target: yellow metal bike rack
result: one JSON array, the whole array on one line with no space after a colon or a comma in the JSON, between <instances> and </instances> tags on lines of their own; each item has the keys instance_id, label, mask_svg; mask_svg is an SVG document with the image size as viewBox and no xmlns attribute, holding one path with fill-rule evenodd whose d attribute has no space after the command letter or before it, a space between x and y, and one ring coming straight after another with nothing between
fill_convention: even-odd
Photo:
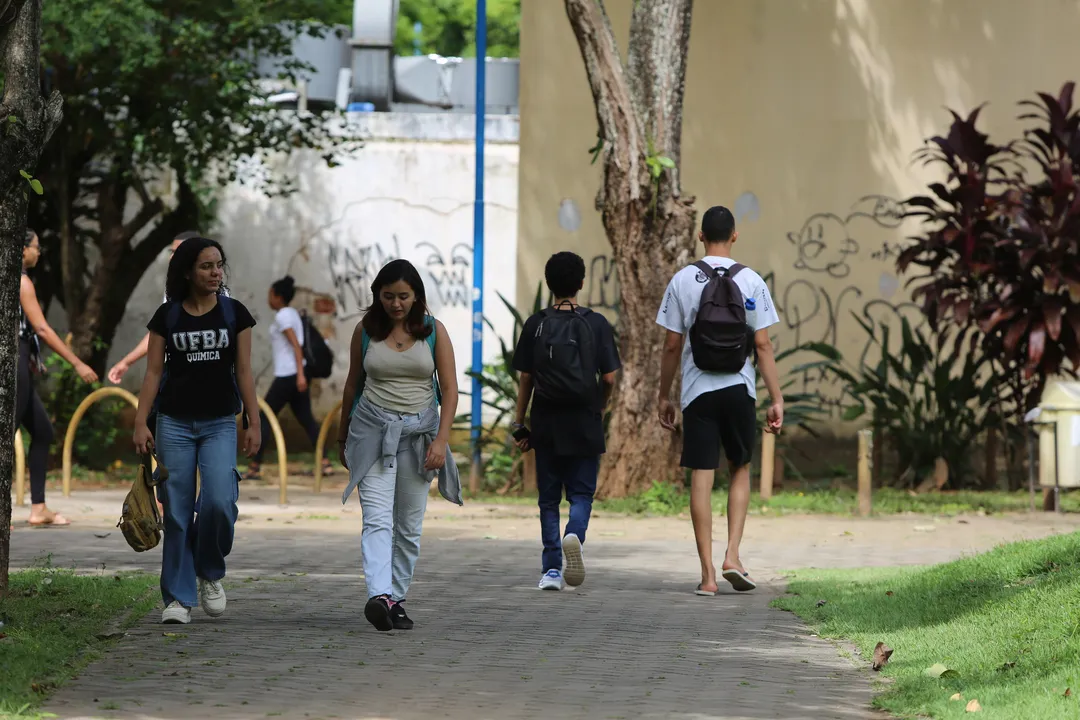
<instances>
[{"instance_id":1,"label":"yellow metal bike rack","mask_svg":"<svg viewBox=\"0 0 1080 720\"><path fill-rule=\"evenodd\" d=\"M16 506L22 507L25 502L25 477L26 473L25 464L25 450L23 446L21 430L16 428L15 439L15 477L16 499Z\"/></svg>"},{"instance_id":2,"label":"yellow metal bike rack","mask_svg":"<svg viewBox=\"0 0 1080 720\"><path fill-rule=\"evenodd\" d=\"M62 460L63 478L63 495L69 498L71 489L72 451L78 424L90 407L104 399L111 397L120 397L138 409L138 398L127 390L119 387L104 387L90 393L79 405L71 416L64 439ZM288 475L287 460L284 438L280 425L275 415L263 399L258 398L259 409L268 417L276 442L279 462L280 504L287 504L287 479ZM18 478L17 493L18 503L22 505L22 471L18 469L25 466L22 454L21 436L17 432L16 463Z\"/></svg>"},{"instance_id":3,"label":"yellow metal bike rack","mask_svg":"<svg viewBox=\"0 0 1080 720\"><path fill-rule=\"evenodd\" d=\"M323 472L323 464L322 460L324 452L327 437L332 426L335 420L339 418L342 403L338 402L324 420L321 425L315 449L314 492L318 493L321 492L321 488Z\"/></svg>"},{"instance_id":4,"label":"yellow metal bike rack","mask_svg":"<svg viewBox=\"0 0 1080 720\"><path fill-rule=\"evenodd\" d=\"M103 387L90 393L78 406L69 421L64 440L62 458L63 488L63 495L69 498L71 490L72 451L78 424L90 407L104 399L111 397L120 397L137 409L139 401L135 395L120 387Z\"/></svg>"}]
</instances>

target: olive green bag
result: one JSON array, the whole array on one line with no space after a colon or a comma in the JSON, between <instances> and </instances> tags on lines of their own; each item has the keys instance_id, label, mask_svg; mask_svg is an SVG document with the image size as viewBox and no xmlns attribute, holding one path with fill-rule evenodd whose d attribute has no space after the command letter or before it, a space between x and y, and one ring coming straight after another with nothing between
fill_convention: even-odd
<instances>
[{"instance_id":1,"label":"olive green bag","mask_svg":"<svg viewBox=\"0 0 1080 720\"><path fill-rule=\"evenodd\" d=\"M163 522L155 496L154 487L167 480L168 474L166 467L158 463L158 478L154 477L151 461L151 452L142 457L133 485L123 503L121 518L118 525L130 547L138 553L154 549L160 542L163 531Z\"/></svg>"}]
</instances>

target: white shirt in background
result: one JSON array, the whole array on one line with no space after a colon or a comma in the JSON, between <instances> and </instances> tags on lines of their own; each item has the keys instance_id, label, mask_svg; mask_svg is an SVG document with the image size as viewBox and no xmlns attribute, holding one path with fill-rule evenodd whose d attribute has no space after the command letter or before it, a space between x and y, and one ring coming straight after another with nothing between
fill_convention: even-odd
<instances>
[{"instance_id":1,"label":"white shirt in background","mask_svg":"<svg viewBox=\"0 0 1080 720\"><path fill-rule=\"evenodd\" d=\"M679 271L670 282L657 317L657 323L666 329L683 335L681 408L685 410L693 400L703 394L744 383L750 396L756 399L756 376L752 361L748 359L738 374L725 374L702 371L694 363L688 333L696 319L703 289L708 278L699 268L692 265ZM756 307L754 311L747 310L747 321L755 331L767 328L779 322L779 317L767 285L758 273L747 267L733 278L745 299L754 298ZM729 268L737 262L733 259L707 255L703 261L715 268Z\"/></svg>"},{"instance_id":2,"label":"white shirt in background","mask_svg":"<svg viewBox=\"0 0 1080 720\"><path fill-rule=\"evenodd\" d=\"M296 309L287 306L277 311L275 318L270 327L270 335L275 377L286 377L298 375L295 353L293 346L284 331L292 329L302 349L304 341L303 323L300 314Z\"/></svg>"}]
</instances>

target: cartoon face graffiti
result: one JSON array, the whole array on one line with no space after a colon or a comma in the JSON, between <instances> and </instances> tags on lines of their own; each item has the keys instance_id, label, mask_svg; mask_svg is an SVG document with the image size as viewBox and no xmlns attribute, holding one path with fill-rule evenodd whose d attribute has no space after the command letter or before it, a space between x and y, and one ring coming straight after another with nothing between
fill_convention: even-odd
<instances>
[{"instance_id":1,"label":"cartoon face graffiti","mask_svg":"<svg viewBox=\"0 0 1080 720\"><path fill-rule=\"evenodd\" d=\"M788 240L796 247L797 257L794 265L794 269L827 274L835 278L846 278L852 271L847 259L858 252L860 246L849 234L847 223L840 217L831 213L819 213L810 217L798 233L788 233Z\"/></svg>"}]
</instances>

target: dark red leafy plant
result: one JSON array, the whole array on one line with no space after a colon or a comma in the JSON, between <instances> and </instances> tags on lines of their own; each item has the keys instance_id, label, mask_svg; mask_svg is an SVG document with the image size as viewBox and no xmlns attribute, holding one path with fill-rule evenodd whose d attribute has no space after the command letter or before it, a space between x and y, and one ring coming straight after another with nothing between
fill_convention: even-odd
<instances>
[{"instance_id":1,"label":"dark red leafy plant","mask_svg":"<svg viewBox=\"0 0 1080 720\"><path fill-rule=\"evenodd\" d=\"M961 327L978 326L984 353L993 359L998 373L1006 383L1000 399L1010 401L1014 412L1022 413L1036 405L1048 378L1059 374L1076 375L1080 365L1080 185L1080 113L1073 109L1074 84L1069 82L1056 97L1040 92L1037 100L1024 101L1021 119L1032 123L1020 140L997 146L976 128L979 108L964 118L956 114L947 137L934 137L916 156L927 164L941 164L947 168L946 182L930 184L931 193L906 200L907 216L921 218L923 234L913 237L896 262L901 273L915 266L927 270L908 281L934 329L943 322Z\"/></svg>"}]
</instances>

